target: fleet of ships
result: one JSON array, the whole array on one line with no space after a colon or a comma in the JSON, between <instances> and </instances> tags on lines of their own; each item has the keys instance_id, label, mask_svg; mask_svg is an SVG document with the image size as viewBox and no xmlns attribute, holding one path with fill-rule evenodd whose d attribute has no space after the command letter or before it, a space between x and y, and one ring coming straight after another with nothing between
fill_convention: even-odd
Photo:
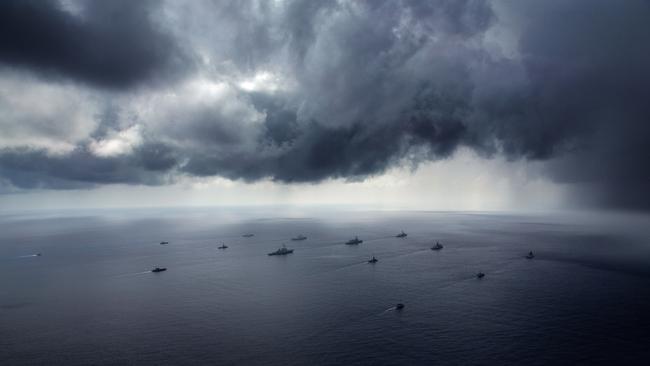
<instances>
[{"instance_id":1,"label":"fleet of ships","mask_svg":"<svg viewBox=\"0 0 650 366\"><path fill-rule=\"evenodd\" d=\"M268 253L268 256L282 256L294 253L294 249L287 248L284 243L280 248L272 252ZM357 235L355 237L345 242L346 245L358 245L364 242ZM444 247L439 241L429 248L434 251L442 250ZM293 241L300 241L307 240L306 236L301 234L290 239ZM155 267L150 271L154 273L164 272L168 269L164 267ZM409 235L403 231L394 236L397 238L405 238ZM376 264L379 260L374 256L366 262L370 264ZM536 258L532 250L524 257L527 259L531 259ZM395 310L400 310L404 308L404 304L400 303L393 308ZM482 272L478 272L475 277L479 279L485 277L485 273ZM223 242L217 249L224 250L229 247ZM242 237L249 238L255 236L252 233L242 234ZM161 241L160 245L166 245L170 243L167 241ZM33 255L34 256L41 256L41 252Z\"/></svg>"},{"instance_id":2,"label":"fleet of ships","mask_svg":"<svg viewBox=\"0 0 650 366\"><path fill-rule=\"evenodd\" d=\"M294 253L294 249L288 249L284 243L280 248L272 252L268 253L268 256L282 256ZM357 235L355 237L345 242L346 245L358 245L364 242ZM436 241L434 245L429 248L435 252L441 250L445 247L440 242ZM300 241L307 240L306 236L301 234L290 239L293 241ZM405 238L409 235L403 231L394 236L397 238ZM166 268L156 267L150 271L155 273L159 272L166 271ZM370 264L376 264L379 260L374 256L366 262ZM531 250L525 257L527 259L533 259L535 256ZM475 275L479 279L485 277L485 273L479 272ZM255 236L252 233L242 234L242 237L249 238ZM221 243L223 244L217 248L223 250L228 248L227 244ZM399 303L394 309L401 309L405 306ZM169 241L163 241L159 244L164 245L169 244ZM40 256L40 253L36 254Z\"/></svg>"}]
</instances>

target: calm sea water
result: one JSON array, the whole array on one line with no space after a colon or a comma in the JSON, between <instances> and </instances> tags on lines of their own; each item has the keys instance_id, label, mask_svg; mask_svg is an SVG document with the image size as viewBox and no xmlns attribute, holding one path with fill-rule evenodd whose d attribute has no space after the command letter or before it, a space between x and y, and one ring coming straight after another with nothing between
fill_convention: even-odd
<instances>
[{"instance_id":1,"label":"calm sea water","mask_svg":"<svg viewBox=\"0 0 650 366\"><path fill-rule=\"evenodd\" d=\"M245 209L151 210L0 214L0 364L5 365L99 365L122 364L153 365L425 365L648 364L650 360L650 220L647 216L615 214L574 214L536 215L429 212L384 212L273 208ZM285 243L296 251L289 256L266 256ZM342 244L356 234L365 241L357 247ZM437 240L446 246L440 252L428 249ZM154 266L168 267L167 272L149 273ZM288 240L299 233L309 237L303 241ZM397 302L407 305L401 312L391 309ZM401 229L408 233L406 240L394 237ZM374 266L366 262L373 254L380 260ZM531 261L523 257L532 249L537 257ZM479 270L487 274L482 280L474 277ZM222 242L230 247L224 251L216 249Z\"/></svg>"}]
</instances>

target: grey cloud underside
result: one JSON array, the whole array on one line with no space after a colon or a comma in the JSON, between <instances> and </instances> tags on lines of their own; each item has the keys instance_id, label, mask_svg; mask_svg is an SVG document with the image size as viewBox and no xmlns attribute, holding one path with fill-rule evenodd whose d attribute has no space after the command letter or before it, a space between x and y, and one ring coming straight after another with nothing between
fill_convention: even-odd
<instances>
[{"instance_id":1,"label":"grey cloud underside","mask_svg":"<svg viewBox=\"0 0 650 366\"><path fill-rule=\"evenodd\" d=\"M189 61L172 38L158 27L152 19L156 3L152 1L81 1L80 15L65 10L57 1L9 0L0 2L0 62L12 67L31 69L49 78L67 78L107 88L122 89L159 77L162 72L168 74L178 72L179 63L184 61L187 68Z\"/></svg>"},{"instance_id":2,"label":"grey cloud underside","mask_svg":"<svg viewBox=\"0 0 650 366\"><path fill-rule=\"evenodd\" d=\"M263 117L259 123L245 124L216 105L178 106L170 122L145 126L145 142L126 155L102 158L92 154L84 141L71 153L56 156L35 148L5 149L0 155L0 176L17 186L66 188L106 183L165 184L181 176L221 176L249 181L269 178L280 182L315 182L330 178L359 179L381 173L398 164L412 164L450 157L459 146L467 146L487 157L501 154L511 159L546 160L546 175L559 182L589 186L599 202L608 206L650 208L650 106L650 2L605 0L488 2L446 1L290 2L279 12L266 2L217 2L198 5L204 17L169 25L191 30L186 40L157 31L148 17L156 11L150 2L133 8L88 4L95 12L83 26L99 29L84 36L71 36L81 25L53 5L45 5L25 24L7 25L19 31L45 29L52 33L46 43L29 32L23 37L0 35L0 62L40 72L54 72L101 88L127 88L150 78L179 57L195 59L196 55L179 56L179 41L210 51L215 64L231 63L238 74L271 69L292 78L292 91L239 91L238 100ZM489 37L489 31L506 20L520 34L515 57L505 56ZM105 74L93 61L95 36L104 41L101 52L114 48L118 51ZM130 9L124 30L116 30L117 24L101 21L109 8ZM81 61L68 62L53 52L52 43L66 50L82 44ZM102 137L117 127L103 122L93 136ZM19 7L21 12L35 11L32 3L20 6L5 1L1 6ZM120 57L125 49L139 56L128 62ZM125 43L112 42L114 33L133 39ZM495 11L495 4L507 10L502 20ZM16 47L17 38L29 44Z\"/></svg>"},{"instance_id":3,"label":"grey cloud underside","mask_svg":"<svg viewBox=\"0 0 650 366\"><path fill-rule=\"evenodd\" d=\"M132 155L106 158L97 157L82 146L63 156L51 155L44 151L18 148L5 150L0 156L0 176L7 177L13 185L23 188L48 188L63 189L86 188L100 184L115 183L159 185L170 181L164 174L178 164L174 152L164 145L153 143L140 146Z\"/></svg>"}]
</instances>

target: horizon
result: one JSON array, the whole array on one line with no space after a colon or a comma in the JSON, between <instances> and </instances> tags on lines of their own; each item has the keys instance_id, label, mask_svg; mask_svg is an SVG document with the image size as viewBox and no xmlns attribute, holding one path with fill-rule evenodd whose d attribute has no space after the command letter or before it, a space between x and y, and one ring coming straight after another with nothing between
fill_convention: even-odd
<instances>
[{"instance_id":1,"label":"horizon","mask_svg":"<svg viewBox=\"0 0 650 366\"><path fill-rule=\"evenodd\" d=\"M241 366L598 365L650 365L650 7L646 0L0 0L0 363L12 366L213 365Z\"/></svg>"}]
</instances>

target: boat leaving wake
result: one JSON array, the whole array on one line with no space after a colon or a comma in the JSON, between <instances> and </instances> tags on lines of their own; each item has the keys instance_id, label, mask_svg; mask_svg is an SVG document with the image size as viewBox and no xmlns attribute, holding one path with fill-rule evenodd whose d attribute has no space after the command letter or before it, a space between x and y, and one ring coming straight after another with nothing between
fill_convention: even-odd
<instances>
[{"instance_id":1,"label":"boat leaving wake","mask_svg":"<svg viewBox=\"0 0 650 366\"><path fill-rule=\"evenodd\" d=\"M391 307L385 310L379 314L377 315L382 315L392 311L394 311L398 310L397 307L398 306L391 306Z\"/></svg>"},{"instance_id":2,"label":"boat leaving wake","mask_svg":"<svg viewBox=\"0 0 650 366\"><path fill-rule=\"evenodd\" d=\"M134 273L130 273L118 275L114 276L116 277L127 277L141 275L151 273L151 270L147 270L149 271L145 271Z\"/></svg>"}]
</instances>

